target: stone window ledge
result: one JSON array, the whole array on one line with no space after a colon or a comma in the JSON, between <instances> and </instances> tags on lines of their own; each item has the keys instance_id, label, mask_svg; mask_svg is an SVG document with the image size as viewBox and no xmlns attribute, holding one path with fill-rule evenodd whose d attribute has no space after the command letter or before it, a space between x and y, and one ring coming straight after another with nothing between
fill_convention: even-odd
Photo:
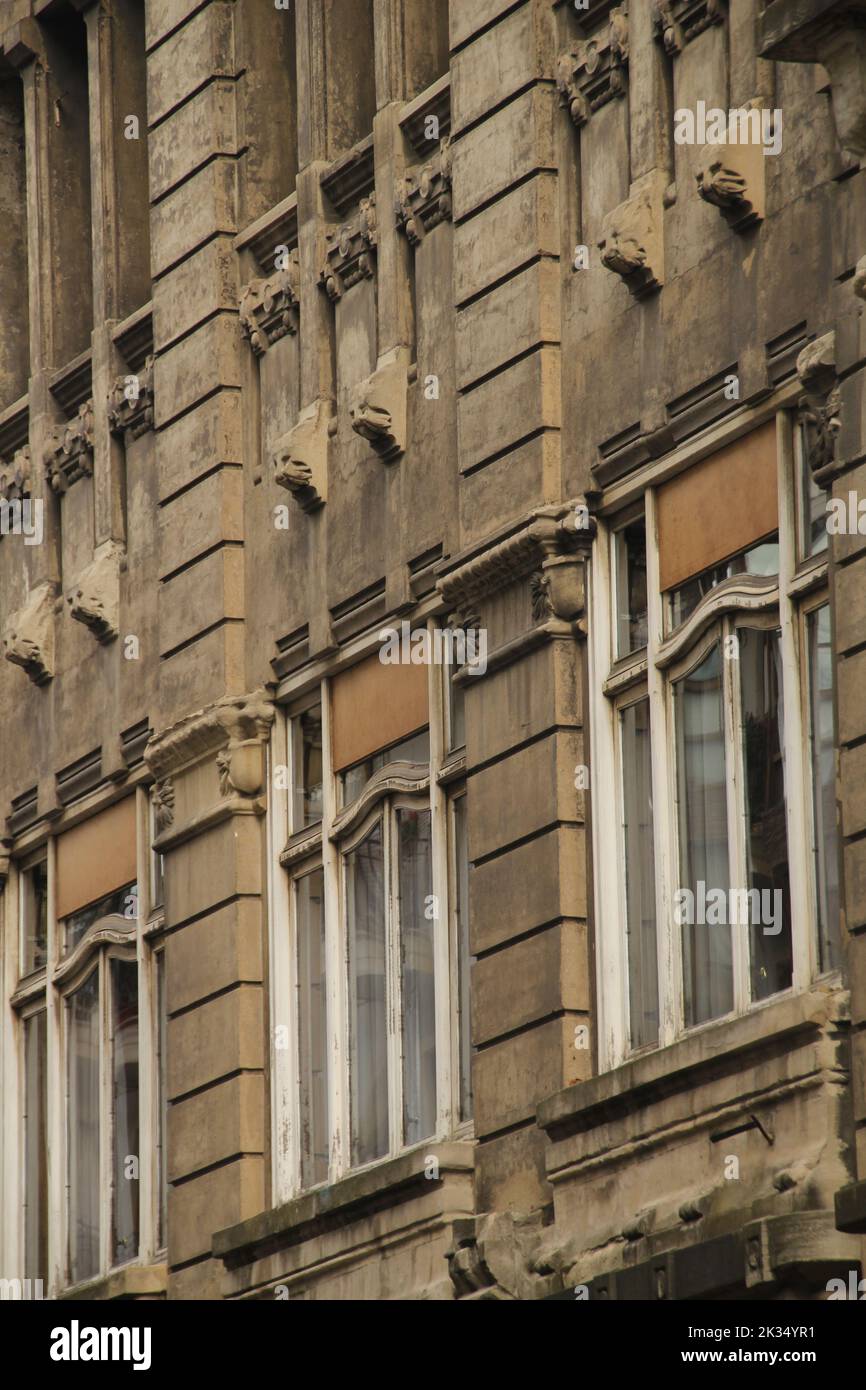
<instances>
[{"instance_id":1,"label":"stone window ledge","mask_svg":"<svg viewBox=\"0 0 866 1390\"><path fill-rule=\"evenodd\" d=\"M573 1085L545 1099L538 1107L538 1124L552 1140L594 1128L636 1108L677 1093L698 1088L716 1076L742 1070L787 1038L793 1047L799 1034L804 1039L821 1032L828 1024L847 1023L849 994L840 987L813 990L757 1008L745 1015L705 1027L667 1047L641 1055L604 1074Z\"/></svg>"},{"instance_id":2,"label":"stone window ledge","mask_svg":"<svg viewBox=\"0 0 866 1390\"><path fill-rule=\"evenodd\" d=\"M151 1264L131 1264L109 1274L65 1290L57 1296L60 1301L84 1301L99 1300L106 1301L128 1299L161 1299L165 1297L167 1286L167 1265L163 1263Z\"/></svg>"},{"instance_id":3,"label":"stone window ledge","mask_svg":"<svg viewBox=\"0 0 866 1390\"><path fill-rule=\"evenodd\" d=\"M276 1250L285 1248L349 1223L357 1217L367 1218L376 1211L394 1207L440 1185L447 1174L472 1173L474 1166L474 1142L430 1142L398 1156L346 1176L332 1185L319 1188L214 1234L212 1244L213 1254L230 1267L252 1262ZM439 1179L431 1179L425 1176L425 1159L435 1156L439 1165Z\"/></svg>"}]
</instances>

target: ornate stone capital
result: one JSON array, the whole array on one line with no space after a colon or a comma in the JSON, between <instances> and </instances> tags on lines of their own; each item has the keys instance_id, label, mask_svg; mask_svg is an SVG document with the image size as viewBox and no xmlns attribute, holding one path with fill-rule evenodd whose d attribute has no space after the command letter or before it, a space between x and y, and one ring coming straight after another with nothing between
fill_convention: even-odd
<instances>
[{"instance_id":1,"label":"ornate stone capital","mask_svg":"<svg viewBox=\"0 0 866 1390\"><path fill-rule=\"evenodd\" d=\"M336 230L326 234L325 264L320 281L328 296L335 302L353 285L366 278L373 278L375 254L378 239L375 194L361 199L357 216Z\"/></svg>"},{"instance_id":2,"label":"ornate stone capital","mask_svg":"<svg viewBox=\"0 0 866 1390\"><path fill-rule=\"evenodd\" d=\"M256 355L263 355L269 346L288 334L294 334L298 332L300 282L299 253L296 247L289 254L287 266L268 277L254 279L242 290L239 307L241 328Z\"/></svg>"},{"instance_id":3,"label":"ornate stone capital","mask_svg":"<svg viewBox=\"0 0 866 1390\"><path fill-rule=\"evenodd\" d=\"M765 158L762 146L754 143L736 143L731 144L703 146L695 173L699 195L707 202L717 207L730 226L737 231L744 231L763 220L765 212Z\"/></svg>"},{"instance_id":4,"label":"ornate stone capital","mask_svg":"<svg viewBox=\"0 0 866 1390\"><path fill-rule=\"evenodd\" d=\"M633 185L629 199L607 214L603 220L601 237L598 242L603 264L610 270L620 275L634 297L641 298L659 289L664 282L663 200L665 181L662 171L653 170Z\"/></svg>"},{"instance_id":5,"label":"ornate stone capital","mask_svg":"<svg viewBox=\"0 0 866 1390\"><path fill-rule=\"evenodd\" d=\"M89 628L96 640L103 644L111 642L118 636L120 592L120 572L125 566L125 551L112 540L98 548L93 561L81 574L66 596L72 617Z\"/></svg>"},{"instance_id":6,"label":"ornate stone capital","mask_svg":"<svg viewBox=\"0 0 866 1390\"><path fill-rule=\"evenodd\" d=\"M231 750L250 741L261 743L268 738L274 715L274 706L263 688L250 694L225 697L204 709L187 716L150 740L145 750L144 757L156 781L162 783L182 770L215 755L219 750L227 747ZM240 765L238 771L239 780L249 780L242 777Z\"/></svg>"},{"instance_id":7,"label":"ornate stone capital","mask_svg":"<svg viewBox=\"0 0 866 1390\"><path fill-rule=\"evenodd\" d=\"M154 357L150 355L146 358L140 373L130 373L117 377L109 396L108 420L111 432L124 436L127 442L136 439L153 428L154 417L153 368Z\"/></svg>"},{"instance_id":8,"label":"ornate stone capital","mask_svg":"<svg viewBox=\"0 0 866 1390\"><path fill-rule=\"evenodd\" d=\"M610 9L606 28L590 38L579 42L557 59L557 85L561 105L567 108L575 125L582 126L594 112L613 99L625 95L627 84L629 45L628 14L627 4L623 3Z\"/></svg>"},{"instance_id":9,"label":"ornate stone capital","mask_svg":"<svg viewBox=\"0 0 866 1390\"><path fill-rule=\"evenodd\" d=\"M380 358L378 368L371 376L357 385L352 392L350 407L352 428L370 443L375 452L386 462L392 461L406 449L406 436L408 381L408 349L398 348Z\"/></svg>"},{"instance_id":10,"label":"ornate stone capital","mask_svg":"<svg viewBox=\"0 0 866 1390\"><path fill-rule=\"evenodd\" d=\"M10 461L7 463L0 460L0 498L8 502L23 500L31 495L31 457L29 447L25 445L14 452Z\"/></svg>"},{"instance_id":11,"label":"ornate stone capital","mask_svg":"<svg viewBox=\"0 0 866 1390\"><path fill-rule=\"evenodd\" d=\"M331 412L330 402L320 398L301 411L296 425L278 440L273 458L275 482L289 490L304 511L310 512L327 502L327 473L329 434L328 429Z\"/></svg>"},{"instance_id":12,"label":"ornate stone capital","mask_svg":"<svg viewBox=\"0 0 866 1390\"><path fill-rule=\"evenodd\" d=\"M824 485L831 479L837 469L836 448L840 425L841 400L836 365L835 333L831 331L806 346L797 358L797 373L804 390L800 413L804 428L808 463L817 483Z\"/></svg>"},{"instance_id":13,"label":"ornate stone capital","mask_svg":"<svg viewBox=\"0 0 866 1390\"><path fill-rule=\"evenodd\" d=\"M682 51L683 47L700 33L712 25L724 22L727 10L727 0L654 0L653 25L656 35L663 44L667 53L673 57Z\"/></svg>"},{"instance_id":14,"label":"ornate stone capital","mask_svg":"<svg viewBox=\"0 0 866 1390\"><path fill-rule=\"evenodd\" d=\"M34 684L43 686L54 676L54 617L55 587L47 582L37 586L32 592L23 608L11 616L3 637L5 660L21 666Z\"/></svg>"},{"instance_id":15,"label":"ornate stone capital","mask_svg":"<svg viewBox=\"0 0 866 1390\"><path fill-rule=\"evenodd\" d=\"M94 439L93 401L89 400L81 405L76 414L64 428L55 428L45 454L45 463L50 485L55 492L63 494L78 478L92 475Z\"/></svg>"},{"instance_id":16,"label":"ornate stone capital","mask_svg":"<svg viewBox=\"0 0 866 1390\"><path fill-rule=\"evenodd\" d=\"M438 154L434 158L419 169L408 173L401 183L398 199L398 223L412 245L418 245L432 228L452 218L451 181L451 155L449 141L442 140Z\"/></svg>"}]
</instances>

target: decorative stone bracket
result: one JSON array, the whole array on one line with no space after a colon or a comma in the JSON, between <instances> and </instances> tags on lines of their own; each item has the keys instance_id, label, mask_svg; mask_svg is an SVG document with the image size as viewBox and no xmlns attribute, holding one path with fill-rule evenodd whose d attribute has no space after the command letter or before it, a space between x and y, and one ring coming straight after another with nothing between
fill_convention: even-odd
<instances>
[{"instance_id":1,"label":"decorative stone bracket","mask_svg":"<svg viewBox=\"0 0 866 1390\"><path fill-rule=\"evenodd\" d=\"M327 502L327 490L329 423L332 414L330 402L320 398L301 411L296 425L278 440L273 458L276 482L290 491L305 512L310 512Z\"/></svg>"},{"instance_id":2,"label":"decorative stone bracket","mask_svg":"<svg viewBox=\"0 0 866 1390\"><path fill-rule=\"evenodd\" d=\"M758 51L762 57L776 61L821 63L830 78L832 104L837 133L841 147L860 160L866 153L866 0L812 0L807 5L801 0L773 0L772 4L765 4L757 22Z\"/></svg>"},{"instance_id":3,"label":"decorative stone bracket","mask_svg":"<svg viewBox=\"0 0 866 1390\"><path fill-rule=\"evenodd\" d=\"M358 215L353 220L326 234L325 264L321 276L321 284L332 301L338 301L350 287L366 278L372 278L378 237L375 193L360 200Z\"/></svg>"},{"instance_id":4,"label":"decorative stone bracket","mask_svg":"<svg viewBox=\"0 0 866 1390\"><path fill-rule=\"evenodd\" d=\"M836 445L840 427L841 400L836 365L835 332L830 332L807 345L797 357L797 373L804 390L804 397L801 406L801 417L806 426L806 443L808 462L816 482L824 486L836 472Z\"/></svg>"},{"instance_id":5,"label":"decorative stone bracket","mask_svg":"<svg viewBox=\"0 0 866 1390\"><path fill-rule=\"evenodd\" d=\"M127 374L117 377L109 396L108 416L109 426L113 433L124 436L127 443L138 438L153 428L154 420L153 365L155 358L151 355L146 358L140 372Z\"/></svg>"},{"instance_id":6,"label":"decorative stone bracket","mask_svg":"<svg viewBox=\"0 0 866 1390\"><path fill-rule=\"evenodd\" d=\"M541 1214L521 1216L505 1212L454 1221L452 1246L447 1253L448 1269L457 1297L469 1301L540 1300L561 1289L561 1274L544 1258L542 1244L545 1231Z\"/></svg>"},{"instance_id":7,"label":"decorative stone bracket","mask_svg":"<svg viewBox=\"0 0 866 1390\"><path fill-rule=\"evenodd\" d=\"M174 806L175 798L174 785L171 778L167 777L162 781L155 784L151 791L151 801L153 809L155 830L158 835L168 829L174 821Z\"/></svg>"},{"instance_id":8,"label":"decorative stone bracket","mask_svg":"<svg viewBox=\"0 0 866 1390\"><path fill-rule=\"evenodd\" d=\"M375 452L386 462L390 462L405 451L406 441L409 352L405 347L398 347L379 359L377 370L368 378L355 387L351 395L350 410L352 428L370 443Z\"/></svg>"},{"instance_id":9,"label":"decorative stone bracket","mask_svg":"<svg viewBox=\"0 0 866 1390\"><path fill-rule=\"evenodd\" d=\"M72 617L90 629L94 637L102 644L107 644L118 636L120 596L120 573L127 567L124 549L111 540L97 548L93 561L82 573L67 595Z\"/></svg>"},{"instance_id":10,"label":"decorative stone bracket","mask_svg":"<svg viewBox=\"0 0 866 1390\"><path fill-rule=\"evenodd\" d=\"M56 593L53 585L47 582L37 586L32 592L25 606L11 617L3 636L5 659L14 664L21 666L34 684L43 686L54 676L54 613Z\"/></svg>"},{"instance_id":11,"label":"decorative stone bracket","mask_svg":"<svg viewBox=\"0 0 866 1390\"><path fill-rule=\"evenodd\" d=\"M620 275L632 294L639 299L657 291L664 284L664 245L663 228L665 176L661 170L653 170L633 184L629 199L604 217L598 246L603 264L610 270Z\"/></svg>"},{"instance_id":12,"label":"decorative stone bracket","mask_svg":"<svg viewBox=\"0 0 866 1390\"><path fill-rule=\"evenodd\" d=\"M557 59L557 85L561 105L567 108L575 125L579 127L586 123L593 113L613 99L624 95L627 87L629 50L628 5L624 2L609 11L607 28L589 39L581 41Z\"/></svg>"},{"instance_id":13,"label":"decorative stone bracket","mask_svg":"<svg viewBox=\"0 0 866 1390\"><path fill-rule=\"evenodd\" d=\"M242 291L239 307L241 328L256 355L262 356L271 345L283 337L297 333L299 324L300 282L299 253L296 247L289 254L287 267L266 278L253 279Z\"/></svg>"},{"instance_id":14,"label":"decorative stone bracket","mask_svg":"<svg viewBox=\"0 0 866 1390\"><path fill-rule=\"evenodd\" d=\"M681 52L685 45L710 26L724 22L727 10L727 0L654 0L653 26L667 53L672 57Z\"/></svg>"},{"instance_id":15,"label":"decorative stone bracket","mask_svg":"<svg viewBox=\"0 0 866 1390\"><path fill-rule=\"evenodd\" d=\"M408 173L401 183L398 195L397 212L398 223L412 246L417 246L431 229L452 218L451 179L451 154L449 141L443 139L437 156L418 170Z\"/></svg>"},{"instance_id":16,"label":"decorative stone bracket","mask_svg":"<svg viewBox=\"0 0 866 1390\"><path fill-rule=\"evenodd\" d=\"M274 708L264 689L259 689L251 694L225 697L205 709L185 717L176 724L151 740L145 751L145 759L157 784L153 794L163 831L172 824L175 814L175 788L172 781L179 772L214 757L219 773L220 795L224 800L236 795L242 799L234 809L264 809L243 804L254 800L263 785L265 775L264 748L274 717Z\"/></svg>"},{"instance_id":17,"label":"decorative stone bracket","mask_svg":"<svg viewBox=\"0 0 866 1390\"><path fill-rule=\"evenodd\" d=\"M31 466L31 457L29 447L25 445L14 452L10 462L5 463L0 459L0 497L7 502L20 501L30 496Z\"/></svg>"},{"instance_id":18,"label":"decorative stone bracket","mask_svg":"<svg viewBox=\"0 0 866 1390\"><path fill-rule=\"evenodd\" d=\"M69 486L83 476L91 476L93 466L94 430L93 401L89 400L80 406L76 414L63 429L58 427L53 432L49 446L45 453L45 463L49 481L53 490L59 494L65 493Z\"/></svg>"},{"instance_id":19,"label":"decorative stone bracket","mask_svg":"<svg viewBox=\"0 0 866 1390\"><path fill-rule=\"evenodd\" d=\"M765 158L762 145L753 143L734 143L730 144L707 144L701 151L696 171L698 192L705 201L719 208L723 216L732 229L741 232L747 230L763 220L765 213ZM754 103L754 109L758 109L761 103Z\"/></svg>"}]
</instances>

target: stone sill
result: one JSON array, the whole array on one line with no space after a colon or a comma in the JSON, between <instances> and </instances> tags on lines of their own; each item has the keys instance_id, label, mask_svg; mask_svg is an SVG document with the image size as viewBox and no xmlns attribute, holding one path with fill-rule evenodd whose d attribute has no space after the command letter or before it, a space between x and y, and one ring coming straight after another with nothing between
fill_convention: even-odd
<instances>
[{"instance_id":1,"label":"stone sill","mask_svg":"<svg viewBox=\"0 0 866 1390\"><path fill-rule=\"evenodd\" d=\"M163 1263L151 1264L131 1264L101 1277L65 1290L57 1296L59 1301L88 1301L99 1300L106 1301L128 1299L160 1299L165 1297L167 1288L167 1265Z\"/></svg>"},{"instance_id":2,"label":"stone sill","mask_svg":"<svg viewBox=\"0 0 866 1390\"><path fill-rule=\"evenodd\" d=\"M831 1020L846 1021L848 994L840 988L816 989L756 1009L745 1015L707 1026L665 1048L643 1054L602 1075L575 1084L545 1099L537 1109L538 1124L552 1140L591 1129L660 1098L699 1087L714 1075L751 1066L754 1059L787 1038L793 1046L798 1035L818 1034Z\"/></svg>"},{"instance_id":3,"label":"stone sill","mask_svg":"<svg viewBox=\"0 0 866 1390\"><path fill-rule=\"evenodd\" d=\"M471 1173L474 1169L474 1142L458 1141L433 1142L344 1177L332 1185L319 1188L213 1234L212 1253L231 1267L249 1263L271 1252L304 1241L329 1229L348 1224L359 1216L369 1217L372 1212L395 1206L441 1184L445 1173ZM435 1156L439 1163L439 1180L425 1177L425 1158Z\"/></svg>"}]
</instances>

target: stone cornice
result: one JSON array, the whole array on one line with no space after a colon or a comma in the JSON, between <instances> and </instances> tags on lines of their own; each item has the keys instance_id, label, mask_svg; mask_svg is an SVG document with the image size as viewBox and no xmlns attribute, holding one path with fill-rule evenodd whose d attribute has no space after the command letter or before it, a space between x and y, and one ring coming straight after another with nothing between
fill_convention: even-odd
<instances>
[{"instance_id":1,"label":"stone cornice","mask_svg":"<svg viewBox=\"0 0 866 1390\"><path fill-rule=\"evenodd\" d=\"M205 759L228 746L231 751L251 742L262 742L267 739L274 716L273 704L264 690L260 689L250 694L225 697L206 708L186 716L151 740L145 749L144 758L156 781L161 782L188 766Z\"/></svg>"}]
</instances>

